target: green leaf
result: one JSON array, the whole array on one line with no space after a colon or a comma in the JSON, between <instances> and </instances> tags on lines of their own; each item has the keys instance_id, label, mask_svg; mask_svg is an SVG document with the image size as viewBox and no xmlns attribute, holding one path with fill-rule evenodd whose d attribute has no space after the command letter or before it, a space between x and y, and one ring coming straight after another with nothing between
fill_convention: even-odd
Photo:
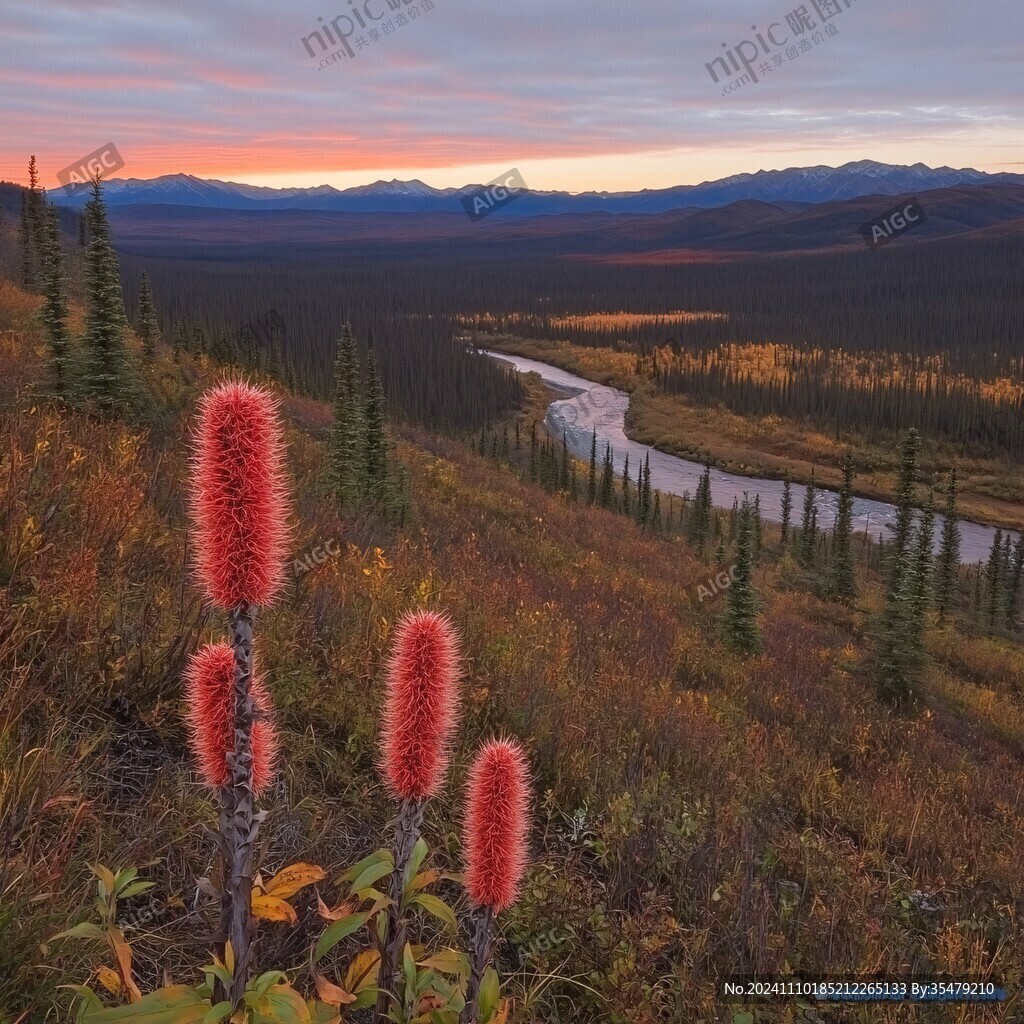
<instances>
[{"instance_id":1,"label":"green leaf","mask_svg":"<svg viewBox=\"0 0 1024 1024\"><path fill-rule=\"evenodd\" d=\"M424 960L419 962L420 966L432 969L441 973L455 975L468 975L470 971L469 957L453 949L449 949L435 954Z\"/></svg>"},{"instance_id":2,"label":"green leaf","mask_svg":"<svg viewBox=\"0 0 1024 1024\"><path fill-rule=\"evenodd\" d=\"M458 923L455 915L451 907L438 897L428 893L418 892L410 900L410 905L417 905L446 925L455 935L458 931Z\"/></svg>"},{"instance_id":3,"label":"green leaf","mask_svg":"<svg viewBox=\"0 0 1024 1024\"><path fill-rule=\"evenodd\" d=\"M83 922L70 929L55 935L49 940L51 942L66 938L85 938L105 940L106 934L104 930L98 925L88 922Z\"/></svg>"},{"instance_id":4,"label":"green leaf","mask_svg":"<svg viewBox=\"0 0 1024 1024\"><path fill-rule=\"evenodd\" d=\"M410 1002L416 990L416 983L417 969L410 945L406 943L403 953L403 971L405 979L406 1000Z\"/></svg>"},{"instance_id":5,"label":"green leaf","mask_svg":"<svg viewBox=\"0 0 1024 1024\"><path fill-rule=\"evenodd\" d=\"M359 929L366 922L368 915L365 911L348 915L331 924L319 939L314 952L314 961L318 962L328 952L341 941Z\"/></svg>"},{"instance_id":6,"label":"green leaf","mask_svg":"<svg viewBox=\"0 0 1024 1024\"><path fill-rule=\"evenodd\" d=\"M203 1019L202 1024L218 1024L230 1014L232 1006L230 1001L222 1001L211 1008L209 1012Z\"/></svg>"},{"instance_id":7,"label":"green leaf","mask_svg":"<svg viewBox=\"0 0 1024 1024\"><path fill-rule=\"evenodd\" d=\"M402 884L407 885L409 881L417 874L428 852L428 848L424 839L421 836L416 842L408 863L406 865Z\"/></svg>"},{"instance_id":8,"label":"green leaf","mask_svg":"<svg viewBox=\"0 0 1024 1024\"><path fill-rule=\"evenodd\" d=\"M306 1002L299 993L287 984L279 984L272 987L258 999L252 1024L310 1024L311 1018Z\"/></svg>"},{"instance_id":9,"label":"green leaf","mask_svg":"<svg viewBox=\"0 0 1024 1024\"><path fill-rule=\"evenodd\" d=\"M128 885L124 890L119 893L119 898L125 899L145 892L155 887L156 883L148 881L139 881Z\"/></svg>"},{"instance_id":10,"label":"green leaf","mask_svg":"<svg viewBox=\"0 0 1024 1024\"><path fill-rule=\"evenodd\" d=\"M496 1012L499 999L499 982L497 974L493 967L488 967L485 972L480 984L478 1003L480 1024L487 1024Z\"/></svg>"},{"instance_id":11,"label":"green leaf","mask_svg":"<svg viewBox=\"0 0 1024 1024\"><path fill-rule=\"evenodd\" d=\"M248 983L255 993L261 996L265 994L273 985L278 984L287 983L287 976L283 971L277 970L266 971L255 980Z\"/></svg>"},{"instance_id":12,"label":"green leaf","mask_svg":"<svg viewBox=\"0 0 1024 1024\"><path fill-rule=\"evenodd\" d=\"M357 877L371 865L385 861L390 865L388 870L393 870L394 862L392 852L386 849L378 849L378 850L364 858L348 869L338 878L338 885L350 882Z\"/></svg>"},{"instance_id":13,"label":"green leaf","mask_svg":"<svg viewBox=\"0 0 1024 1024\"><path fill-rule=\"evenodd\" d=\"M138 869L133 867L121 870L114 876L114 882L113 891L115 895L121 895L121 890L135 879L138 873Z\"/></svg>"},{"instance_id":14,"label":"green leaf","mask_svg":"<svg viewBox=\"0 0 1024 1024\"><path fill-rule=\"evenodd\" d=\"M98 1012L88 1013L83 1017L83 1024L201 1024L211 1008L208 1001L200 998L193 988L181 984L159 989L143 997L141 1001L123 1006L103 1009Z\"/></svg>"},{"instance_id":15,"label":"green leaf","mask_svg":"<svg viewBox=\"0 0 1024 1024\"><path fill-rule=\"evenodd\" d=\"M355 893L373 885L377 881L393 872L393 862L389 861L379 861L368 866L356 876L351 885L351 892Z\"/></svg>"}]
</instances>

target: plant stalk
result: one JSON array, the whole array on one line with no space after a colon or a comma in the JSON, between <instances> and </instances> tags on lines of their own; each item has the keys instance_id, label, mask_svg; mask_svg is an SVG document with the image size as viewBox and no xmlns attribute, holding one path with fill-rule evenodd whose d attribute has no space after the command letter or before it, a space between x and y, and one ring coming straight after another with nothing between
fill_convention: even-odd
<instances>
[{"instance_id":1,"label":"plant stalk","mask_svg":"<svg viewBox=\"0 0 1024 1024\"><path fill-rule=\"evenodd\" d=\"M391 875L389 896L393 903L386 909L387 923L378 973L378 991L374 1019L375 1024L381 1024L388 1019L389 1005L392 998L397 999L397 984L407 936L404 909L401 904L406 882L405 873L417 841L420 837L426 801L405 799L398 815L392 822L395 834L394 851L394 869Z\"/></svg>"},{"instance_id":2,"label":"plant stalk","mask_svg":"<svg viewBox=\"0 0 1024 1024\"><path fill-rule=\"evenodd\" d=\"M467 986L465 1006L460 1017L460 1024L478 1024L479 1014L479 994L483 977L491 958L493 943L493 931L494 911L490 906L476 907L472 913L473 926L472 931L471 970Z\"/></svg>"}]
</instances>

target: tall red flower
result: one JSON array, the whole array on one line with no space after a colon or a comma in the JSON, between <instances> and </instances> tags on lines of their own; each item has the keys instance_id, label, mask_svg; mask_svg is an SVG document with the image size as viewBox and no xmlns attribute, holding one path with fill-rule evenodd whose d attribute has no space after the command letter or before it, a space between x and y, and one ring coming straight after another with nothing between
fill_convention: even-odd
<instances>
[{"instance_id":1,"label":"tall red flower","mask_svg":"<svg viewBox=\"0 0 1024 1024\"><path fill-rule=\"evenodd\" d=\"M466 884L471 900L478 906L489 906L497 913L515 903L527 864L527 839L529 828L530 779L528 762L522 747L514 740L501 739L489 741L482 747L470 769L467 791L465 831Z\"/></svg>"},{"instance_id":2,"label":"tall red flower","mask_svg":"<svg viewBox=\"0 0 1024 1024\"><path fill-rule=\"evenodd\" d=\"M457 721L460 657L458 636L447 616L429 611L408 613L398 624L387 676L387 691L382 732L382 773L393 792L402 799L423 800L437 792L443 781L448 765L448 746Z\"/></svg>"},{"instance_id":3,"label":"tall red flower","mask_svg":"<svg viewBox=\"0 0 1024 1024\"><path fill-rule=\"evenodd\" d=\"M203 645L191 658L185 675L186 719L191 736L191 743L203 781L212 788L220 788L231 783L227 755L234 751L234 657L231 647L225 643ZM269 717L272 711L271 699L255 670L250 682L250 690L255 708L265 716L254 722L252 733L253 777L253 793L258 797L267 787L273 778L277 749L276 731Z\"/></svg>"},{"instance_id":4,"label":"tall red flower","mask_svg":"<svg viewBox=\"0 0 1024 1024\"><path fill-rule=\"evenodd\" d=\"M200 401L198 425L195 434L190 507L196 530L197 574L209 598L219 607L232 608L243 602L254 605L269 605L283 584L287 533L288 496L283 466L284 446L276 401L269 392L242 381L226 381L207 392Z\"/></svg>"}]
</instances>

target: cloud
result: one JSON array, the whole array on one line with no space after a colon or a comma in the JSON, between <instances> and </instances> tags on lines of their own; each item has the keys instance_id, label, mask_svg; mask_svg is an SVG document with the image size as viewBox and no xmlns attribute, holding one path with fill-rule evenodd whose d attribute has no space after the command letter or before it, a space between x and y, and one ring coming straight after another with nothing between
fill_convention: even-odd
<instances>
[{"instance_id":1,"label":"cloud","mask_svg":"<svg viewBox=\"0 0 1024 1024\"><path fill-rule=\"evenodd\" d=\"M538 0L485 5L469 0L433 0L433 9L401 7L407 23L371 43L368 30L349 37L354 54L321 68L322 57L311 58L301 40L357 5L372 15L395 16L382 0L306 0L291 7L263 0L177 0L173 6L85 0L73 3L29 4L7 12L0 52L0 176L22 179L30 151L50 174L103 143L114 140L127 162L126 174L145 176L182 170L238 180L303 179L349 183L376 170L435 172L435 184L463 184L442 172L463 166L533 166L546 178L535 187L632 187L698 180L746 170L778 153L776 166L818 162L827 154L1005 168L1024 139L1019 51L1024 15L1010 0L989 0L981 17L976 5L885 5L858 0L831 19L838 32L778 67L724 96L705 65L776 21L781 39L793 0L608 3ZM681 155L677 169L657 153ZM574 167L583 170L587 181L570 181Z\"/></svg>"}]
</instances>

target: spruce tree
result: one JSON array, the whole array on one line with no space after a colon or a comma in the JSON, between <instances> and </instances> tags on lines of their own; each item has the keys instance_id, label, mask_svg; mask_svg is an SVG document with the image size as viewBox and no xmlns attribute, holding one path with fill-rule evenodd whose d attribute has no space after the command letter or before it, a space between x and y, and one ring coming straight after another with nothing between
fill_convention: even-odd
<instances>
[{"instance_id":1,"label":"spruce tree","mask_svg":"<svg viewBox=\"0 0 1024 1024\"><path fill-rule=\"evenodd\" d=\"M41 316L48 343L50 373L55 395L62 399L67 398L69 390L68 365L70 334L67 320L68 316L67 283L64 268L64 255L61 243L58 213L54 205L48 204L44 221L42 277L44 299Z\"/></svg>"},{"instance_id":2,"label":"spruce tree","mask_svg":"<svg viewBox=\"0 0 1024 1024\"><path fill-rule=\"evenodd\" d=\"M101 411L108 412L126 409L134 401L133 375L123 334L127 324L122 295L117 257L112 243L99 175L92 179L92 197L86 205L90 239L85 256L86 305L85 362L81 387L85 399L95 402Z\"/></svg>"},{"instance_id":3,"label":"spruce tree","mask_svg":"<svg viewBox=\"0 0 1024 1024\"><path fill-rule=\"evenodd\" d=\"M1007 611L1007 626L1015 629L1018 619L1018 612L1022 582L1024 582L1024 532L1018 536L1014 548L1009 577Z\"/></svg>"},{"instance_id":4,"label":"spruce tree","mask_svg":"<svg viewBox=\"0 0 1024 1024\"><path fill-rule=\"evenodd\" d=\"M624 515L629 516L631 511L630 485L629 455L627 451L625 458L622 479L622 510Z\"/></svg>"},{"instance_id":5,"label":"spruce tree","mask_svg":"<svg viewBox=\"0 0 1024 1024\"><path fill-rule=\"evenodd\" d=\"M762 535L763 527L760 508L759 494L755 494L751 509L752 537L752 555L755 561L760 554L762 543Z\"/></svg>"},{"instance_id":6,"label":"spruce tree","mask_svg":"<svg viewBox=\"0 0 1024 1024\"><path fill-rule=\"evenodd\" d=\"M712 527L712 503L710 481L710 463L706 465L697 485L694 500L689 519L689 538L696 547L703 547L709 538Z\"/></svg>"},{"instance_id":7,"label":"spruce tree","mask_svg":"<svg viewBox=\"0 0 1024 1024\"><path fill-rule=\"evenodd\" d=\"M44 239L47 230L46 223L47 216L45 199L39 185L36 157L32 155L29 162L29 186L27 192L22 194L21 221L19 232L22 260L22 285L26 290L35 291L41 286Z\"/></svg>"},{"instance_id":8,"label":"spruce tree","mask_svg":"<svg viewBox=\"0 0 1024 1024\"><path fill-rule=\"evenodd\" d=\"M817 550L818 516L816 502L815 472L812 468L811 479L805 490L805 498L801 523L800 546L800 562L806 569L812 565Z\"/></svg>"},{"instance_id":9,"label":"spruce tree","mask_svg":"<svg viewBox=\"0 0 1024 1024\"><path fill-rule=\"evenodd\" d=\"M1002 606L1002 530L997 527L985 572L986 598L986 620L990 629L995 629L1001 617L1000 613Z\"/></svg>"},{"instance_id":10,"label":"spruce tree","mask_svg":"<svg viewBox=\"0 0 1024 1024\"><path fill-rule=\"evenodd\" d=\"M853 498L852 492L854 469L852 453L847 452L843 460L843 482L839 497L833 536L833 557L830 575L830 592L836 599L846 602L852 601L856 596L856 590L852 546L852 520Z\"/></svg>"},{"instance_id":11,"label":"spruce tree","mask_svg":"<svg viewBox=\"0 0 1024 1024\"><path fill-rule=\"evenodd\" d=\"M958 492L956 471L954 467L950 471L947 488L940 548L935 574L935 604L940 621L944 619L952 605L957 587L960 558L960 534L958 518L959 514L957 500Z\"/></svg>"},{"instance_id":12,"label":"spruce tree","mask_svg":"<svg viewBox=\"0 0 1024 1024\"><path fill-rule=\"evenodd\" d=\"M745 654L757 653L761 648L762 642L757 620L758 602L752 583L752 521L750 504L745 500L741 506L738 527L735 565L731 573L732 581L726 593L726 610L723 620L724 633L727 644L735 650Z\"/></svg>"},{"instance_id":13,"label":"spruce tree","mask_svg":"<svg viewBox=\"0 0 1024 1024\"><path fill-rule=\"evenodd\" d=\"M913 641L919 655L923 653L923 637L926 613L931 602L934 562L933 555L935 512L933 497L929 494L918 523L916 543L914 553L914 569L911 581L911 597L909 605L910 623Z\"/></svg>"},{"instance_id":14,"label":"spruce tree","mask_svg":"<svg viewBox=\"0 0 1024 1024\"><path fill-rule=\"evenodd\" d=\"M343 326L337 349L334 371L334 418L330 446L330 470L332 487L341 508L349 512L359 503L364 472L362 461L364 411L360 383L358 352L350 323Z\"/></svg>"},{"instance_id":15,"label":"spruce tree","mask_svg":"<svg viewBox=\"0 0 1024 1024\"><path fill-rule=\"evenodd\" d=\"M642 485L640 489L639 499L642 512L642 521L647 524L652 514L652 494L650 472L650 465L649 452L646 452L645 457L642 474Z\"/></svg>"},{"instance_id":16,"label":"spruce tree","mask_svg":"<svg viewBox=\"0 0 1024 1024\"><path fill-rule=\"evenodd\" d=\"M152 360L155 355L155 349L156 341L159 335L159 329L149 280L147 273L144 269L141 275L138 298L138 320L137 333L142 343L143 356L148 360ZM229 354L234 356L234 351Z\"/></svg>"},{"instance_id":17,"label":"spruce tree","mask_svg":"<svg viewBox=\"0 0 1024 1024\"><path fill-rule=\"evenodd\" d=\"M606 449L601 477L599 495L599 502L602 508L609 509L614 509L614 481L613 458L610 444L606 444Z\"/></svg>"},{"instance_id":18,"label":"spruce tree","mask_svg":"<svg viewBox=\"0 0 1024 1024\"><path fill-rule=\"evenodd\" d=\"M592 436L592 440L589 469L588 490L587 500L589 505L594 505L597 500L597 446L596 429L594 429Z\"/></svg>"},{"instance_id":19,"label":"spruce tree","mask_svg":"<svg viewBox=\"0 0 1024 1024\"><path fill-rule=\"evenodd\" d=\"M387 510L388 502L389 470L388 445L385 422L385 397L374 354L371 349L367 360L365 401L363 415L363 459L362 484L363 494L377 507Z\"/></svg>"},{"instance_id":20,"label":"spruce tree","mask_svg":"<svg viewBox=\"0 0 1024 1024\"><path fill-rule=\"evenodd\" d=\"M792 509L792 491L791 482L788 469L784 478L783 493L781 507L781 524L780 549L784 551L786 547L790 528Z\"/></svg>"},{"instance_id":21,"label":"spruce tree","mask_svg":"<svg viewBox=\"0 0 1024 1024\"><path fill-rule=\"evenodd\" d=\"M916 632L913 625L913 605L916 577L916 564L910 542L913 522L916 464L920 441L917 431L911 428L900 448L900 465L897 484L897 514L891 542L887 546L887 581L884 617L881 627L879 658L881 672L880 687L883 696L897 704L911 697L921 656L920 646L915 641Z\"/></svg>"}]
</instances>

